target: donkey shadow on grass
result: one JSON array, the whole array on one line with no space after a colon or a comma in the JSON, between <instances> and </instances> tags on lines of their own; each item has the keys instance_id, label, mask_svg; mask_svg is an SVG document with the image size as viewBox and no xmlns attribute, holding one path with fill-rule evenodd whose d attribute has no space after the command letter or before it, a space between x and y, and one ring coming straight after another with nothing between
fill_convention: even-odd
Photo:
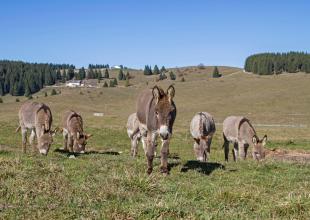
<instances>
[{"instance_id":1,"label":"donkey shadow on grass","mask_svg":"<svg viewBox=\"0 0 310 220\"><path fill-rule=\"evenodd\" d=\"M206 175L210 175L213 171L217 169L221 169L225 170L225 166L219 163L213 162L202 162L194 160L190 160L186 162L181 169L181 172L187 172L190 170L194 170L198 172Z\"/></svg>"},{"instance_id":2,"label":"donkey shadow on grass","mask_svg":"<svg viewBox=\"0 0 310 220\"><path fill-rule=\"evenodd\" d=\"M66 154L69 158L69 156L74 155L76 157L78 157L84 155L93 155L97 154L110 155L120 155L120 153L116 151L98 151L92 150L84 152L86 153L80 154L82 153L77 153L66 151L62 149L57 148L53 151L59 153L63 154Z\"/></svg>"}]
</instances>

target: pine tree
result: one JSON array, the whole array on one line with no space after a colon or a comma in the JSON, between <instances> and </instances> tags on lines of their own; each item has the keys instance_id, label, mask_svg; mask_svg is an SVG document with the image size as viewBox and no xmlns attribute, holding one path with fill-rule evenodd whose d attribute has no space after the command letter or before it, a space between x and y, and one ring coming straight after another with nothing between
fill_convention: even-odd
<instances>
[{"instance_id":1,"label":"pine tree","mask_svg":"<svg viewBox=\"0 0 310 220\"><path fill-rule=\"evenodd\" d=\"M57 80L61 80L62 78L61 74L60 69L57 69L56 74L56 78Z\"/></svg>"},{"instance_id":2,"label":"pine tree","mask_svg":"<svg viewBox=\"0 0 310 220\"><path fill-rule=\"evenodd\" d=\"M67 80L71 80L74 76L74 69L70 67L67 72Z\"/></svg>"},{"instance_id":3,"label":"pine tree","mask_svg":"<svg viewBox=\"0 0 310 220\"><path fill-rule=\"evenodd\" d=\"M118 85L117 79L115 77L113 82L115 86Z\"/></svg>"},{"instance_id":4,"label":"pine tree","mask_svg":"<svg viewBox=\"0 0 310 220\"><path fill-rule=\"evenodd\" d=\"M109 72L107 68L105 69L104 78L109 79Z\"/></svg>"},{"instance_id":5,"label":"pine tree","mask_svg":"<svg viewBox=\"0 0 310 220\"><path fill-rule=\"evenodd\" d=\"M114 80L110 80L109 82L109 84L110 82L109 87L115 87Z\"/></svg>"},{"instance_id":6,"label":"pine tree","mask_svg":"<svg viewBox=\"0 0 310 220\"><path fill-rule=\"evenodd\" d=\"M106 81L105 81L103 85L103 87L108 87L108 85Z\"/></svg>"},{"instance_id":7,"label":"pine tree","mask_svg":"<svg viewBox=\"0 0 310 220\"><path fill-rule=\"evenodd\" d=\"M160 70L160 73L163 73L167 71L165 67L163 65Z\"/></svg>"},{"instance_id":8,"label":"pine tree","mask_svg":"<svg viewBox=\"0 0 310 220\"><path fill-rule=\"evenodd\" d=\"M121 69L119 70L118 79L120 81L124 79L124 77L123 70Z\"/></svg>"},{"instance_id":9,"label":"pine tree","mask_svg":"<svg viewBox=\"0 0 310 220\"><path fill-rule=\"evenodd\" d=\"M176 80L176 75L171 71L170 70L169 75L171 80Z\"/></svg>"},{"instance_id":10,"label":"pine tree","mask_svg":"<svg viewBox=\"0 0 310 220\"><path fill-rule=\"evenodd\" d=\"M55 89L52 89L51 94L51 96L56 95L57 95L57 93Z\"/></svg>"},{"instance_id":11,"label":"pine tree","mask_svg":"<svg viewBox=\"0 0 310 220\"><path fill-rule=\"evenodd\" d=\"M220 74L218 69L216 65L213 71L213 75L212 73L213 78L217 78L221 77L221 74Z\"/></svg>"},{"instance_id":12,"label":"pine tree","mask_svg":"<svg viewBox=\"0 0 310 220\"><path fill-rule=\"evenodd\" d=\"M160 74L160 73L159 69L157 65L154 66L153 74L156 75Z\"/></svg>"}]
</instances>

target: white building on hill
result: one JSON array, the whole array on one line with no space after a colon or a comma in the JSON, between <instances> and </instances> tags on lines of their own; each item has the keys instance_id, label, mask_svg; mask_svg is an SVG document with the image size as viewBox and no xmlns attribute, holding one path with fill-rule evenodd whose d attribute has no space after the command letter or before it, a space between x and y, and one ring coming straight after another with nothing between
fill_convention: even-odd
<instances>
[{"instance_id":1,"label":"white building on hill","mask_svg":"<svg viewBox=\"0 0 310 220\"><path fill-rule=\"evenodd\" d=\"M66 87L83 87L84 85L82 81L80 80L71 80L66 82Z\"/></svg>"}]
</instances>

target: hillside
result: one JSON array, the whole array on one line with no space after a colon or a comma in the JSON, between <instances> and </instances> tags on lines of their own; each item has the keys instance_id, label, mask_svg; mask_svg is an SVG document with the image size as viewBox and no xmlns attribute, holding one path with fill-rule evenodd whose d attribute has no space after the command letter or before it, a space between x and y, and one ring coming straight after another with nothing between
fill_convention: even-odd
<instances>
[{"instance_id":1,"label":"hillside","mask_svg":"<svg viewBox=\"0 0 310 220\"><path fill-rule=\"evenodd\" d=\"M3 97L4 103L0 104L0 162L2 168L0 172L0 218L45 218L50 219L61 218L146 219L166 218L171 219L222 219L226 218L239 219L308 219L310 215L310 206L308 198L310 191L310 165L306 163L286 162L267 159L259 163L250 159L234 163L230 153L230 161L225 164L222 146L222 122L228 115L243 115L249 118L254 125L260 138L266 133L268 137L267 149L273 148L306 151L310 151L310 75L302 73L273 76L262 76L244 73L241 68L219 67L224 76L220 78L211 78L212 66L201 70L196 67L172 68L178 77L175 81L167 80L156 82L154 76L145 77L142 71L134 70L129 71L135 77L129 81L134 85L125 88L123 80L117 88L56 88L61 94L50 97L52 87L48 87L33 95L34 101L43 102L50 106L54 117L54 127L59 125L62 112L68 109L74 109L81 113L85 121L85 130L94 135L89 141L87 148L88 153L72 159L57 149L62 146L62 134L57 134L48 157L43 157L30 151L25 156L21 152L21 135L13 133L18 125L17 112L25 98L20 96L20 103L15 102L15 97L7 96ZM138 158L130 158L130 142L125 128L128 115L135 111L136 96L145 88L150 88L156 84L165 88L173 83L176 89L175 101L177 108L177 115L170 147L170 175L164 178L159 171L159 158L155 159L154 173L150 176L146 176L146 162L140 145ZM200 111L206 111L214 116L217 128L211 148L210 162L204 164L196 162L193 152L193 142L189 132L189 123L194 114ZM113 69L110 77L115 77L118 71ZM181 82L179 74L185 76L185 82ZM93 113L103 113L103 117L96 117ZM48 97L44 97L44 92L48 92Z\"/></svg>"}]
</instances>

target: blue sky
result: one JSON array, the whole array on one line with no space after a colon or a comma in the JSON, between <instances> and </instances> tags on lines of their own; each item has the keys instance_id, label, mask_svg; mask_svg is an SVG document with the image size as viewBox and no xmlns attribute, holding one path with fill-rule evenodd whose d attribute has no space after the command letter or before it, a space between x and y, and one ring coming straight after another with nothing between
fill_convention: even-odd
<instances>
[{"instance_id":1,"label":"blue sky","mask_svg":"<svg viewBox=\"0 0 310 220\"><path fill-rule=\"evenodd\" d=\"M0 59L8 59L35 62L69 63L78 66L86 66L90 63L107 64L113 65L120 64L130 67L142 68L146 64L170 67L202 64L209 65L222 65L242 67L246 57L251 54L261 52L310 51L310 1L304 0L289 1L271 0L215 0L147 0L107 0L98 1L66 0L40 1L31 0L25 1L8 0L1 1L0 24Z\"/></svg>"}]
</instances>

